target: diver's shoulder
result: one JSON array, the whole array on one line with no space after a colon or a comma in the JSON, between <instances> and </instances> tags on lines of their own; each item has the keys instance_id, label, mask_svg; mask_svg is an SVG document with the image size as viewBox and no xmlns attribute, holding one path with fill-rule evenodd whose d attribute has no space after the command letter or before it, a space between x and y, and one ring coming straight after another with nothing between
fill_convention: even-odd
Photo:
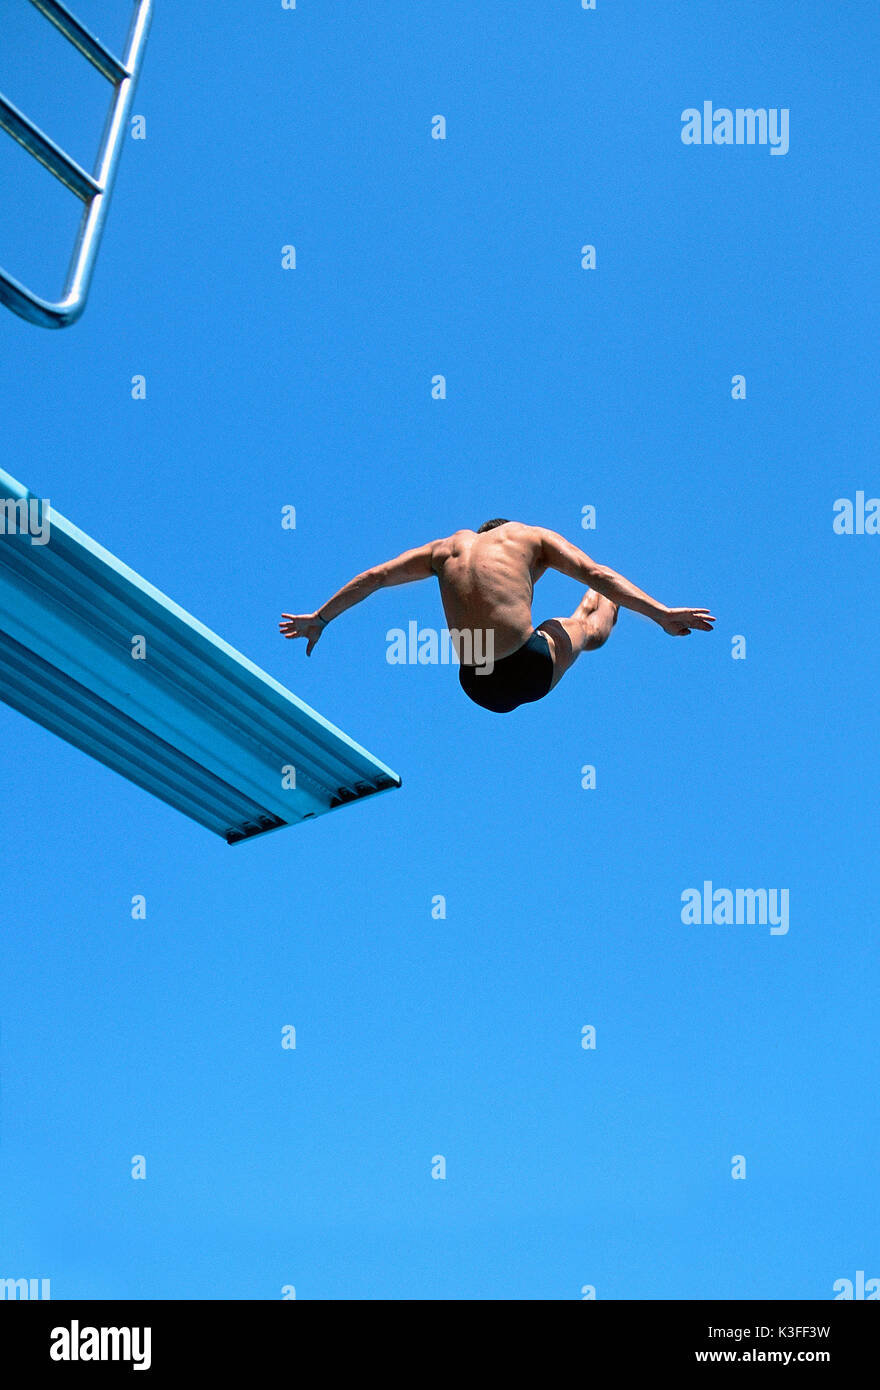
<instances>
[{"instance_id":1,"label":"diver's shoulder","mask_svg":"<svg viewBox=\"0 0 880 1390\"><path fill-rule=\"evenodd\" d=\"M462 554L472 544L476 537L475 532L463 529L434 541L432 547L432 557L435 564L444 562L454 556Z\"/></svg>"}]
</instances>

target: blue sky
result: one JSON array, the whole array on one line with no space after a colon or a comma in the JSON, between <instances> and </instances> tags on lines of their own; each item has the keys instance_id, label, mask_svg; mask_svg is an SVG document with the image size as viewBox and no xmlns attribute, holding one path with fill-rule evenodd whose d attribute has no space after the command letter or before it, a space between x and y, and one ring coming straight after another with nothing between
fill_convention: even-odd
<instances>
[{"instance_id":1,"label":"blue sky","mask_svg":"<svg viewBox=\"0 0 880 1390\"><path fill-rule=\"evenodd\" d=\"M78 326L53 334L0 314L1 465L399 772L403 789L234 849L12 711L0 706L7 859L3 914L0 1276L51 1277L53 1297L275 1299L291 1284L300 1298L496 1299L643 1298L830 1298L835 1279L880 1276L873 1159L880 1108L876 1056L876 832L865 806L877 781L875 600L879 537L833 534L834 500L877 494L875 73L880 21L874 6L646 4L426 5L217 0L201 20L160 0L136 105L148 138L127 143L89 305ZM466 702L451 668L388 665L389 629L443 624L434 583L383 592L332 625L312 658L276 634L279 612L311 610L362 567L495 514L551 526L670 605L711 606L717 631L676 642L633 614L543 702L499 719ZM107 89L25 0L3 0L0 89L87 164L99 137ZM46 293L60 289L77 205L4 136L0 141L0 263ZM701 104L790 108L791 149L683 146L681 111ZM682 924L681 892L703 885L790 889L790 928ZM127 0L81 0L76 11L114 47L125 37ZM575 608L578 586L551 575L537 589L535 621ZM580 269L583 244L597 246L597 269ZM131 920L133 895L146 895L147 920ZM147 1157L146 1181L131 1179L132 1155ZM583 506L597 507L597 530L580 529ZM297 270L281 269L283 245L296 245ZM147 377L147 400L131 400L134 375ZM447 117L447 140L430 138L434 115ZM746 1180L731 1179L732 1155L746 1156ZM746 400L730 399L734 374L746 376Z\"/></svg>"}]
</instances>

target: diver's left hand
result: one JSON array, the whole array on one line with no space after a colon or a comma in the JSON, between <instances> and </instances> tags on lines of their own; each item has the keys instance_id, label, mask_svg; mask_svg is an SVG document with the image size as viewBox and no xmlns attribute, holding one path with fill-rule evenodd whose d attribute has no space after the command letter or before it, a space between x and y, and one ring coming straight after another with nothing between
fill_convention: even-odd
<instances>
[{"instance_id":1,"label":"diver's left hand","mask_svg":"<svg viewBox=\"0 0 880 1390\"><path fill-rule=\"evenodd\" d=\"M296 638L307 638L306 656L310 656L314 648L327 626L327 622L316 613L305 615L291 615L283 612L282 620L279 624L281 635L287 639Z\"/></svg>"}]
</instances>

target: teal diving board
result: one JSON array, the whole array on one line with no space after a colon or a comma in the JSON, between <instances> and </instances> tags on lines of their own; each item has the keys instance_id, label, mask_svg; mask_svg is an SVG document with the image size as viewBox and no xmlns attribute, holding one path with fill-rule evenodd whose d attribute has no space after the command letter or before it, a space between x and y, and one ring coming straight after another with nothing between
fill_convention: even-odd
<instances>
[{"instance_id":1,"label":"teal diving board","mask_svg":"<svg viewBox=\"0 0 880 1390\"><path fill-rule=\"evenodd\" d=\"M233 844L283 826L293 825L401 784L398 775L52 509L0 469L0 699Z\"/></svg>"}]
</instances>

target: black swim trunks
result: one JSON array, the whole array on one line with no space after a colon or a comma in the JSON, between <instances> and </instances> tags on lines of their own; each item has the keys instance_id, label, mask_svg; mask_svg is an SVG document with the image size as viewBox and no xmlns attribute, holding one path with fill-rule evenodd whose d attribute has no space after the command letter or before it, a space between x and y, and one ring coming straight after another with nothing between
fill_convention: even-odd
<instances>
[{"instance_id":1,"label":"black swim trunks","mask_svg":"<svg viewBox=\"0 0 880 1390\"><path fill-rule=\"evenodd\" d=\"M496 661L491 671L481 674L479 667L460 665L459 680L462 688L471 700L490 711L500 713L510 712L521 704L539 700L549 692L552 684L554 669L550 645L543 633L535 631L524 645L508 656Z\"/></svg>"}]
</instances>

